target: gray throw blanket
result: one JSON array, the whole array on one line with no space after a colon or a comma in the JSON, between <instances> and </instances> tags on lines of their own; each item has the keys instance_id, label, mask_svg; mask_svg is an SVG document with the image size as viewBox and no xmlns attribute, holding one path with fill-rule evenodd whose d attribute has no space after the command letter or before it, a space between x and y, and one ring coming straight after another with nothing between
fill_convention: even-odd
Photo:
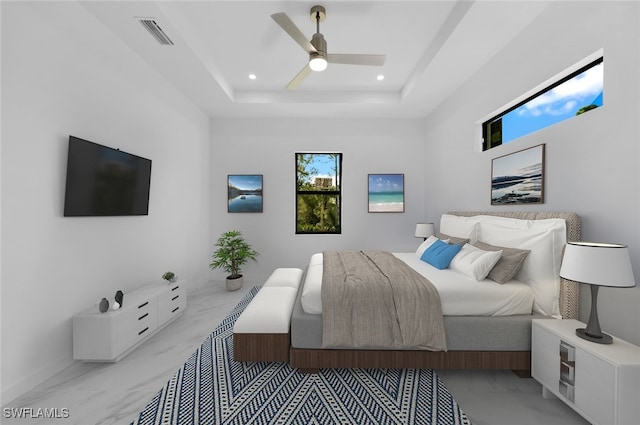
<instances>
[{"instance_id":1,"label":"gray throw blanket","mask_svg":"<svg viewBox=\"0 0 640 425\"><path fill-rule=\"evenodd\" d=\"M446 350L446 344L441 306L438 292L428 280L389 252L381 251L325 251L323 255L322 303L323 307L323 348L407 349L439 351Z\"/></svg>"}]
</instances>

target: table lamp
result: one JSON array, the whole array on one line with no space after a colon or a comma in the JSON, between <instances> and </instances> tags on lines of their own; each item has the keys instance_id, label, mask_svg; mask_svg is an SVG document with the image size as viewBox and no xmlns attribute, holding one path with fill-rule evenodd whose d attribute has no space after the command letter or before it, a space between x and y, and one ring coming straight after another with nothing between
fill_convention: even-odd
<instances>
[{"instance_id":1,"label":"table lamp","mask_svg":"<svg viewBox=\"0 0 640 425\"><path fill-rule=\"evenodd\" d=\"M415 237L420 237L424 239L425 240L430 236L434 235L435 233L435 228L433 223L417 223L416 226L415 233Z\"/></svg>"},{"instance_id":2,"label":"table lamp","mask_svg":"<svg viewBox=\"0 0 640 425\"><path fill-rule=\"evenodd\" d=\"M576 334L583 339L602 344L612 344L612 337L601 332L597 311L597 298L599 286L618 287L632 287L636 284L634 278L627 246L617 244L582 242L570 242L566 245L559 277L569 280L590 285L591 293L591 308L587 327L583 329L576 329Z\"/></svg>"}]
</instances>

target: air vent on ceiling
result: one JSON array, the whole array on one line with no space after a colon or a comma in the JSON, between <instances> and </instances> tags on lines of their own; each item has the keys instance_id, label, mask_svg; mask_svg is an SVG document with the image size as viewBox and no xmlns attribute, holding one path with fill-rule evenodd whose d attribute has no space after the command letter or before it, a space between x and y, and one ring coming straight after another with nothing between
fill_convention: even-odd
<instances>
[{"instance_id":1,"label":"air vent on ceiling","mask_svg":"<svg viewBox=\"0 0 640 425\"><path fill-rule=\"evenodd\" d=\"M174 42L169 38L155 21L155 20L148 18L137 18L139 21L149 32L161 45L174 45Z\"/></svg>"}]
</instances>

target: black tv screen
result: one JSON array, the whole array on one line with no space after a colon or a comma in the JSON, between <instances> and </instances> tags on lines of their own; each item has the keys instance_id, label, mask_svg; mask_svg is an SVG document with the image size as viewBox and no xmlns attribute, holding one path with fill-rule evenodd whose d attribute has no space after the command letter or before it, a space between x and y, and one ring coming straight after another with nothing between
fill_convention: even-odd
<instances>
[{"instance_id":1,"label":"black tv screen","mask_svg":"<svg viewBox=\"0 0 640 425\"><path fill-rule=\"evenodd\" d=\"M127 153L69 135L69 142L64 210L64 216L109 216L148 215L149 196L151 169L151 160Z\"/></svg>"}]
</instances>

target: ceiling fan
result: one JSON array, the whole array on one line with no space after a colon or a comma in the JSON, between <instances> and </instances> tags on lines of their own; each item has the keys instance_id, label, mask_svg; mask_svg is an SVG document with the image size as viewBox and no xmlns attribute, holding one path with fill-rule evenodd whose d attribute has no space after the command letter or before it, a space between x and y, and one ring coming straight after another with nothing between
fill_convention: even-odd
<instances>
[{"instance_id":1,"label":"ceiling fan","mask_svg":"<svg viewBox=\"0 0 640 425\"><path fill-rule=\"evenodd\" d=\"M320 24L326 17L326 9L322 6L316 5L311 8L310 13L310 19L316 22L316 32L309 41L301 31L285 13L278 13L271 15L272 19L308 53L309 57L309 61L297 75L288 83L287 88L292 89L296 87L309 75L311 71L324 71L327 67L327 63L358 65L381 66L385 63L386 55L355 54L331 54L327 53L327 44L323 35L319 32Z\"/></svg>"}]
</instances>

